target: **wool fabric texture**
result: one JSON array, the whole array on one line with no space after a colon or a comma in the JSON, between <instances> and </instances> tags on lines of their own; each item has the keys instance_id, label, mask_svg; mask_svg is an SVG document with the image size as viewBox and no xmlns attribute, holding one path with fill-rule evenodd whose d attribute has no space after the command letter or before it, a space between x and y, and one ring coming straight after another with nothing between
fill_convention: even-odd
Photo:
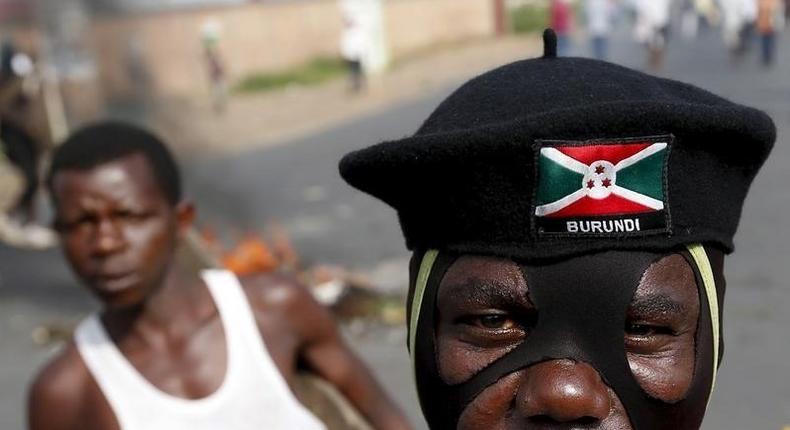
<instances>
[{"instance_id":1,"label":"wool fabric texture","mask_svg":"<svg viewBox=\"0 0 790 430\"><path fill-rule=\"evenodd\" d=\"M455 252L494 255L529 260L578 255L601 250L622 249L668 250L688 243L709 243L728 253L733 250L733 239L748 189L774 144L777 129L768 115L758 110L737 104L692 85L653 76L606 62L580 58L555 58L547 46L546 57L515 62L480 75L461 86L440 104L414 135L399 140L387 141L346 155L340 162L340 174L349 184L380 199L397 210L408 249L444 249ZM671 134L674 140L665 165L665 199L669 222L665 231L641 234L586 237L540 235L534 228L537 140L583 141L601 139L620 139Z\"/></svg>"}]
</instances>

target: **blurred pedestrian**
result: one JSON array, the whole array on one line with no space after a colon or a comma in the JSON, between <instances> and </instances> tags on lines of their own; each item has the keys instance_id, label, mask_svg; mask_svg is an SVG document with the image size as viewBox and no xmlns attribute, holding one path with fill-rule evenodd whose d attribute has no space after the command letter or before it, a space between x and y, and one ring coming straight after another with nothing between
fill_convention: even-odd
<instances>
[{"instance_id":1,"label":"blurred pedestrian","mask_svg":"<svg viewBox=\"0 0 790 430\"><path fill-rule=\"evenodd\" d=\"M7 245L32 249L44 249L54 246L56 242L56 237L50 229L31 223L22 224L9 215L18 207L19 200L26 188L26 182L24 173L9 161L0 145L0 241Z\"/></svg>"},{"instance_id":2,"label":"blurred pedestrian","mask_svg":"<svg viewBox=\"0 0 790 430\"><path fill-rule=\"evenodd\" d=\"M692 0L695 10L698 12L700 20L699 24L701 30L705 30L710 27L717 26L721 20L720 11L716 1L714 0Z\"/></svg>"},{"instance_id":3,"label":"blurred pedestrian","mask_svg":"<svg viewBox=\"0 0 790 430\"><path fill-rule=\"evenodd\" d=\"M699 25L702 20L700 14L695 5L694 0L683 0L681 12L680 28L683 35L686 39L695 39L699 30Z\"/></svg>"},{"instance_id":4,"label":"blurred pedestrian","mask_svg":"<svg viewBox=\"0 0 790 430\"><path fill-rule=\"evenodd\" d=\"M202 40L204 52L204 60L209 80L212 106L216 114L224 112L227 101L227 85L226 68L222 58L219 45L221 33L220 24L214 21L209 21L203 24L202 33Z\"/></svg>"},{"instance_id":5,"label":"blurred pedestrian","mask_svg":"<svg viewBox=\"0 0 790 430\"><path fill-rule=\"evenodd\" d=\"M152 76L147 63L145 43L139 34L135 33L126 40L124 61L127 78L130 84L132 91L132 95L131 99L137 104L145 107L150 100L152 84ZM209 66L209 75L217 72L211 70L212 66Z\"/></svg>"},{"instance_id":6,"label":"blurred pedestrian","mask_svg":"<svg viewBox=\"0 0 790 430\"><path fill-rule=\"evenodd\" d=\"M291 386L299 369L310 370L337 388L377 429L408 429L408 424L355 354L346 346L329 311L317 303L305 287L285 275L268 274L242 280L226 270L207 270L199 273L175 261L176 248L186 239L196 213L192 205L182 198L179 170L167 148L158 138L139 128L117 123L102 123L78 131L55 151L48 181L55 209L55 221L66 256L77 276L101 302L102 310L85 318L64 350L41 371L32 386L29 403L30 430L88 429L181 430L324 429L324 425L294 397Z\"/></svg>"},{"instance_id":7,"label":"blurred pedestrian","mask_svg":"<svg viewBox=\"0 0 790 430\"><path fill-rule=\"evenodd\" d=\"M350 18L344 22L344 29L341 44L341 53L347 68L351 92L360 92L365 86L365 74L363 65L362 54L366 42L365 35L358 23Z\"/></svg>"},{"instance_id":8,"label":"blurred pedestrian","mask_svg":"<svg viewBox=\"0 0 790 430\"><path fill-rule=\"evenodd\" d=\"M668 41L669 33L671 0L635 0L636 14L636 24L634 32L636 40L644 44L648 51L648 65L651 70L660 70L663 64L664 55Z\"/></svg>"},{"instance_id":9,"label":"blurred pedestrian","mask_svg":"<svg viewBox=\"0 0 790 430\"><path fill-rule=\"evenodd\" d=\"M608 48L609 36L611 31L614 12L616 6L612 0L586 0L585 7L587 22L587 28L591 42L593 57L599 60L606 60L608 56Z\"/></svg>"},{"instance_id":10,"label":"blurred pedestrian","mask_svg":"<svg viewBox=\"0 0 790 430\"><path fill-rule=\"evenodd\" d=\"M574 18L574 11L570 0L551 0L550 11L550 26L555 32L557 36L557 56L569 56L571 49L571 39L575 23Z\"/></svg>"},{"instance_id":11,"label":"blurred pedestrian","mask_svg":"<svg viewBox=\"0 0 790 430\"><path fill-rule=\"evenodd\" d=\"M4 152L4 148L0 145L0 220L7 222L7 214L11 212L17 205L25 186L25 182L23 173L7 157Z\"/></svg>"},{"instance_id":12,"label":"blurred pedestrian","mask_svg":"<svg viewBox=\"0 0 790 430\"><path fill-rule=\"evenodd\" d=\"M740 59L749 51L754 34L755 26L755 22L757 18L757 0L720 0L720 4L722 15L722 30L725 44L729 49L734 60Z\"/></svg>"},{"instance_id":13,"label":"blurred pedestrian","mask_svg":"<svg viewBox=\"0 0 790 430\"><path fill-rule=\"evenodd\" d=\"M9 245L26 248L44 249L55 245L56 239L54 231L37 223L37 198L39 189L39 168L42 155L51 141L45 110L40 95L40 83L32 57L17 49L12 41L6 39L0 49L0 149L3 174L0 181L7 182L1 186L0 195L0 240Z\"/></svg>"},{"instance_id":14,"label":"blurred pedestrian","mask_svg":"<svg viewBox=\"0 0 790 430\"><path fill-rule=\"evenodd\" d=\"M725 45L734 56L738 49L740 41L740 30L741 24L737 5L740 0L719 0L719 5L721 12L722 20L721 27L722 35Z\"/></svg>"},{"instance_id":15,"label":"blurred pedestrian","mask_svg":"<svg viewBox=\"0 0 790 430\"><path fill-rule=\"evenodd\" d=\"M366 81L365 58L371 46L370 34L365 25L365 20L364 9L354 2L350 1L345 1L341 3L341 10L343 17L343 30L341 38L340 51L347 68L350 90L355 93L362 91L366 85Z\"/></svg>"},{"instance_id":16,"label":"blurred pedestrian","mask_svg":"<svg viewBox=\"0 0 790 430\"><path fill-rule=\"evenodd\" d=\"M32 97L26 85L26 77L32 73L32 62L29 56L19 51L10 40L5 40L0 48L0 145L8 160L15 164L25 176L25 189L13 211L19 214L23 224L34 222L36 217L35 198L38 190L39 180L39 161L42 148L33 136L30 129L33 103Z\"/></svg>"},{"instance_id":17,"label":"blurred pedestrian","mask_svg":"<svg viewBox=\"0 0 790 430\"><path fill-rule=\"evenodd\" d=\"M14 164L24 176L25 183L24 190L11 212L19 216L23 224L33 223L36 218L36 203L35 198L38 192L39 180L39 174L38 170L40 154L36 143L28 133L12 121L0 116L0 146L8 160Z\"/></svg>"},{"instance_id":18,"label":"blurred pedestrian","mask_svg":"<svg viewBox=\"0 0 790 430\"><path fill-rule=\"evenodd\" d=\"M739 40L739 44L740 56L742 56L751 50L753 45L758 15L758 8L757 4L759 0L739 0L738 5L738 13L740 17Z\"/></svg>"},{"instance_id":19,"label":"blurred pedestrian","mask_svg":"<svg viewBox=\"0 0 790 430\"><path fill-rule=\"evenodd\" d=\"M784 25L785 14L784 5L780 0L758 0L757 25L757 30L760 36L761 44L761 58L763 65L770 66L774 64L775 58L777 39L777 32L781 30Z\"/></svg>"}]
</instances>

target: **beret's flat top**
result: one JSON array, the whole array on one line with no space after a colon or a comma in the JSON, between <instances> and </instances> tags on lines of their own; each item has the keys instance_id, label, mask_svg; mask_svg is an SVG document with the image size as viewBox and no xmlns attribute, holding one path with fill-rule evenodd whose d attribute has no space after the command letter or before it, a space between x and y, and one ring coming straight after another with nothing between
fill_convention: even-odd
<instances>
[{"instance_id":1,"label":"beret's flat top","mask_svg":"<svg viewBox=\"0 0 790 430\"><path fill-rule=\"evenodd\" d=\"M523 258L559 257L601 249L665 249L692 242L710 242L729 252L748 186L772 148L776 132L772 120L762 111L739 105L688 84L652 76L606 62L577 58L544 58L511 63L470 80L442 102L414 135L400 140L385 142L347 155L340 163L340 173L350 184L387 202L397 210L409 249L434 247ZM543 237L534 228L537 157L542 139L578 142L671 134L674 142L665 167L665 193L669 226L662 234L632 235L628 237Z\"/></svg>"}]
</instances>

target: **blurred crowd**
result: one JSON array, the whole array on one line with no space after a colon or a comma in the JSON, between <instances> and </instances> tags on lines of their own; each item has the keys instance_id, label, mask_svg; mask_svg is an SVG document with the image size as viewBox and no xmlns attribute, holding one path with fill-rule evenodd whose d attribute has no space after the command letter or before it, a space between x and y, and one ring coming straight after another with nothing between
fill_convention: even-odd
<instances>
[{"instance_id":1,"label":"blurred crowd","mask_svg":"<svg viewBox=\"0 0 790 430\"><path fill-rule=\"evenodd\" d=\"M767 68L774 64L777 48L777 34L783 30L790 9L788 0L586 0L579 2L568 0L551 0L549 25L558 33L558 49L560 55L570 55L576 52L573 48L574 34L584 29L590 44L590 51L596 59L607 59L609 40L619 20L629 20L632 24L632 35L634 40L644 45L648 53L648 64L653 70L661 68L665 49L672 35L677 34L693 39L701 32L711 29L718 29L734 60L739 60L759 42L760 60Z\"/></svg>"}]
</instances>

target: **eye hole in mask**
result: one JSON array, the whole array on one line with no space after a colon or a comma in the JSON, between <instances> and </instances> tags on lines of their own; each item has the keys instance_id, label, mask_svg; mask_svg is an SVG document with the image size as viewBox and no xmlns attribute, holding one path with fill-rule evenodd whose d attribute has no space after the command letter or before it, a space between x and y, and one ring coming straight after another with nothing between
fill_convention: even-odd
<instances>
[{"instance_id":1,"label":"eye hole in mask","mask_svg":"<svg viewBox=\"0 0 790 430\"><path fill-rule=\"evenodd\" d=\"M686 264L682 257L640 252L608 252L541 266L519 266L506 260L477 257L457 257L429 252L421 259L421 269L413 279L411 318L410 347L416 362L415 373L422 406L431 428L453 428L463 410L482 390L514 372L548 360L568 359L590 364L624 404L634 428L668 428L667 416L683 428L695 428L690 422L701 420L712 379L714 333L718 336L718 316L714 327L708 305L711 288L676 288L665 287L683 284L703 284L698 264L690 252L683 256L693 265ZM440 283L452 293L443 293L437 309L437 292ZM438 329L441 341L437 343L432 327ZM693 314L703 308L700 319ZM466 270L448 270L454 265ZM718 304L712 289L714 308ZM654 263L653 270L645 272Z\"/></svg>"}]
</instances>

